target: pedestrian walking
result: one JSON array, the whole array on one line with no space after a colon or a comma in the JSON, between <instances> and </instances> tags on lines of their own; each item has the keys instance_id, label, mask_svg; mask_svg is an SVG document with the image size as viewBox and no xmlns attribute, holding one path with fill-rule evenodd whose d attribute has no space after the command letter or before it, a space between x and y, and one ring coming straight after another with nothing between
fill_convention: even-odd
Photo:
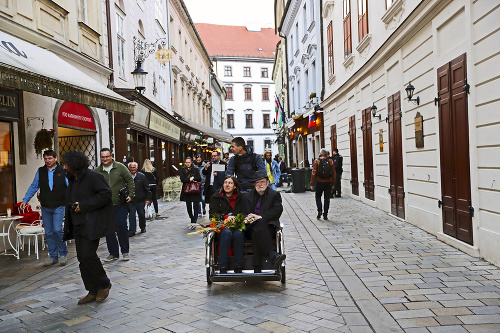
<instances>
[{"instance_id":1,"label":"pedestrian walking","mask_svg":"<svg viewBox=\"0 0 500 333\"><path fill-rule=\"evenodd\" d=\"M104 177L112 191L112 196L114 216L118 228L116 232L106 235L106 241L109 254L104 260L108 262L118 260L120 251L121 250L123 260L127 261L130 260L129 249L129 233L127 223L128 208L126 203L130 202L135 195L135 186L134 181L127 167L121 163L114 160L109 148L102 148L100 154L101 164L94 170Z\"/></svg>"},{"instance_id":2,"label":"pedestrian walking","mask_svg":"<svg viewBox=\"0 0 500 333\"><path fill-rule=\"evenodd\" d=\"M332 152L332 158L335 168L335 181L334 186L332 192L332 197L336 197L340 198L341 196L341 178L343 170L343 157L338 153L338 149L333 147Z\"/></svg>"},{"instance_id":3,"label":"pedestrian walking","mask_svg":"<svg viewBox=\"0 0 500 333\"><path fill-rule=\"evenodd\" d=\"M205 201L211 203L211 197L214 193L219 191L224 181L225 171L221 171L219 172L213 171L213 165L224 165L224 169L227 165L225 162L221 160L221 155L220 151L213 151L211 157L212 161L206 163L204 168L202 169L202 173L206 178L205 182L204 191Z\"/></svg>"},{"instance_id":4,"label":"pedestrian walking","mask_svg":"<svg viewBox=\"0 0 500 333\"><path fill-rule=\"evenodd\" d=\"M115 231L117 227L116 221L113 217L114 213L112 198L112 190L102 175L88 168L90 163L86 155L79 150L70 150L63 155L64 168L68 172L69 184L65 193L65 202L70 203L65 206L66 222L64 226L64 240L74 239L81 277L88 294L79 300L77 304L85 304L93 301L102 302L108 297L111 287L111 283L97 254L99 239Z\"/></svg>"},{"instance_id":5,"label":"pedestrian walking","mask_svg":"<svg viewBox=\"0 0 500 333\"><path fill-rule=\"evenodd\" d=\"M212 216L216 215L222 219L226 219L230 220L235 219L238 214L243 213L243 201L238 180L233 176L226 176L219 191L216 191L211 198L209 209L209 215ZM227 274L228 259L231 243L233 243L234 258L234 273L242 273L243 261L244 236L243 231L239 230L230 231L228 228L223 228L220 234L220 250L218 262L219 268L221 274Z\"/></svg>"},{"instance_id":6,"label":"pedestrian walking","mask_svg":"<svg viewBox=\"0 0 500 333\"><path fill-rule=\"evenodd\" d=\"M320 219L322 214L325 221L328 220L328 214L330 202L330 195L333 181L335 178L335 170L333 161L329 157L329 153L326 149L322 148L319 155L319 159L314 160L310 183L311 190L315 190L315 196L318 214L316 219ZM324 208L322 207L321 196L324 195Z\"/></svg>"},{"instance_id":7,"label":"pedestrian walking","mask_svg":"<svg viewBox=\"0 0 500 333\"><path fill-rule=\"evenodd\" d=\"M289 187L290 185L290 180L287 173L287 169L286 162L280 157L277 159L279 160L278 165L279 163L280 173L280 186L283 186L285 180L287 183Z\"/></svg>"},{"instance_id":8,"label":"pedestrian walking","mask_svg":"<svg viewBox=\"0 0 500 333\"><path fill-rule=\"evenodd\" d=\"M134 180L135 191L135 195L129 203L128 201L129 213L129 237L135 236L137 228L136 219L136 212L139 219L139 226L142 234L146 232L145 205L151 205L151 197L152 197L148 181L146 177L143 173L137 171L138 167L137 162L131 162L128 164L128 168Z\"/></svg>"},{"instance_id":9,"label":"pedestrian walking","mask_svg":"<svg viewBox=\"0 0 500 333\"><path fill-rule=\"evenodd\" d=\"M278 163L275 159L272 159L272 153L270 150L266 150L264 154L264 160L267 174L269 181L270 182L269 187L274 190L277 190L277 185L279 182L281 174L280 169Z\"/></svg>"},{"instance_id":10,"label":"pedestrian walking","mask_svg":"<svg viewBox=\"0 0 500 333\"><path fill-rule=\"evenodd\" d=\"M265 164L261 156L253 152L253 150L250 146L246 146L245 141L242 137L237 137L232 140L230 148L234 155L229 160L225 174L226 175L235 175L240 183L242 192L246 192L254 188L253 184L253 180L256 171L266 172Z\"/></svg>"},{"instance_id":11,"label":"pedestrian walking","mask_svg":"<svg viewBox=\"0 0 500 333\"><path fill-rule=\"evenodd\" d=\"M253 182L254 188L244 195L244 210L247 215L247 232L251 233L251 237L253 246L253 263L255 273L261 273L263 261L266 257L272 262L273 266L277 269L286 257L286 254L278 254L276 251L276 246L271 234L272 230L280 226L279 219L283 211L282 201L280 193L270 188L266 172L259 171L254 174Z\"/></svg>"},{"instance_id":12,"label":"pedestrian walking","mask_svg":"<svg viewBox=\"0 0 500 333\"><path fill-rule=\"evenodd\" d=\"M230 156L229 158L229 153L227 152L223 154L225 155L224 156L223 161L227 164L229 162Z\"/></svg>"},{"instance_id":13,"label":"pedestrian walking","mask_svg":"<svg viewBox=\"0 0 500 333\"><path fill-rule=\"evenodd\" d=\"M203 209L199 209L200 213L202 211L203 216L206 215L206 207L204 189L206 178L205 174L201 171L205 168L206 163L202 159L201 155L197 155L196 158L195 162L192 163L199 169L201 180L201 197L202 199L201 204L201 208Z\"/></svg>"},{"instance_id":14,"label":"pedestrian walking","mask_svg":"<svg viewBox=\"0 0 500 333\"><path fill-rule=\"evenodd\" d=\"M196 166L194 166L191 157L187 157L184 164L179 171L179 176L181 181L183 185L180 197L180 201L186 202L187 211L191 221L189 228L194 230L200 212L201 194L201 183L200 186L200 192L196 193L188 192L187 187L189 183L197 182L201 182L201 174Z\"/></svg>"},{"instance_id":15,"label":"pedestrian walking","mask_svg":"<svg viewBox=\"0 0 500 333\"><path fill-rule=\"evenodd\" d=\"M63 239L63 227L66 187L67 189L68 182L64 168L58 164L56 153L52 150L45 150L43 154L45 165L39 168L36 173L33 181L26 193L19 208L25 209L28 203L38 190L40 190L40 194L39 198L41 206L42 220L50 259L42 264L44 266L50 266L58 263L62 266L67 264L67 246Z\"/></svg>"},{"instance_id":16,"label":"pedestrian walking","mask_svg":"<svg viewBox=\"0 0 500 333\"><path fill-rule=\"evenodd\" d=\"M157 193L158 187L158 181L159 179L158 174L152 163L149 159L145 159L141 171L146 177L148 181L151 193L151 199L155 212L156 216L160 216L158 209Z\"/></svg>"}]
</instances>

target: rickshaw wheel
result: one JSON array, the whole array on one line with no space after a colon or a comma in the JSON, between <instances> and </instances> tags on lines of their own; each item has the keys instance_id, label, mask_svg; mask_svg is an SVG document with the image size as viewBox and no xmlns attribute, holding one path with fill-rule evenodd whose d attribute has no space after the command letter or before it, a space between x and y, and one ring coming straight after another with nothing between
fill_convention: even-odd
<instances>
[{"instance_id":1,"label":"rickshaw wheel","mask_svg":"<svg viewBox=\"0 0 500 333\"><path fill-rule=\"evenodd\" d=\"M211 271L210 267L207 267L206 270L206 274L207 284L210 284L208 285L212 284L211 277L210 279Z\"/></svg>"},{"instance_id":2,"label":"rickshaw wheel","mask_svg":"<svg viewBox=\"0 0 500 333\"><path fill-rule=\"evenodd\" d=\"M280 280L282 284L286 283L286 271L285 266L281 266L280 271L281 269L281 280Z\"/></svg>"}]
</instances>

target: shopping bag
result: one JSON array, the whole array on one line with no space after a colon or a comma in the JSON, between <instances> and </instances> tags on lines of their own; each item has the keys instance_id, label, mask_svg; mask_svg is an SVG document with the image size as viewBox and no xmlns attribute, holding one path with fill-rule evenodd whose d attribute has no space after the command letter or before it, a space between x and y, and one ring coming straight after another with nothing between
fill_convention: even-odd
<instances>
[{"instance_id":1,"label":"shopping bag","mask_svg":"<svg viewBox=\"0 0 500 333\"><path fill-rule=\"evenodd\" d=\"M154 208L152 204L148 205L146 205L145 210L145 218L148 220L154 220L156 215Z\"/></svg>"}]
</instances>

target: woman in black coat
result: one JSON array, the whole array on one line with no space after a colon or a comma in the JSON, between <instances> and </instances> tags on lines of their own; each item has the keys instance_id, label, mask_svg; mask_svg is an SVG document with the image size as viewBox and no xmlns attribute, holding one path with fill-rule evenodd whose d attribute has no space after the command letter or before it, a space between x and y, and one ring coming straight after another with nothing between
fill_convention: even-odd
<instances>
[{"instance_id":1,"label":"woman in black coat","mask_svg":"<svg viewBox=\"0 0 500 333\"><path fill-rule=\"evenodd\" d=\"M97 254L99 239L117 230L117 228L113 214L112 193L111 189L102 175L89 169L89 160L81 151L71 150L63 155L64 167L67 171L69 184L66 191L66 218L64 226L64 241L74 238L81 276L88 294L79 300L77 304L83 304L95 301L99 302L103 301L108 297L111 284Z\"/></svg>"},{"instance_id":2,"label":"woman in black coat","mask_svg":"<svg viewBox=\"0 0 500 333\"><path fill-rule=\"evenodd\" d=\"M209 212L210 217L216 216L222 219L234 219L239 213L243 213L244 208L240 185L236 177L229 175L225 177L222 188L213 194L211 198ZM243 257L244 235L242 231L238 230L231 231L225 227L220 234L219 270L221 274L227 274L228 259L231 242L233 243L234 259L234 273L242 273L243 261Z\"/></svg>"},{"instance_id":3,"label":"woman in black coat","mask_svg":"<svg viewBox=\"0 0 500 333\"><path fill-rule=\"evenodd\" d=\"M193 165L191 157L187 157L183 166L180 168L179 173L180 179L183 185L180 197L180 201L186 202L187 211L191 221L189 228L192 229L196 228L196 224L198 216L201 210L201 200L202 202L201 194L186 194L184 191L186 184L194 181L199 182L201 181L201 176L198 168Z\"/></svg>"}]
</instances>

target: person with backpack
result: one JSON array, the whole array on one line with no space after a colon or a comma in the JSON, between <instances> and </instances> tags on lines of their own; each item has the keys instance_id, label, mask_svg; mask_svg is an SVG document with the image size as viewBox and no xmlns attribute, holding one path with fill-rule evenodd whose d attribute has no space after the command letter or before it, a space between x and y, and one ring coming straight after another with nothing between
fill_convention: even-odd
<instances>
[{"instance_id":1,"label":"person with backpack","mask_svg":"<svg viewBox=\"0 0 500 333\"><path fill-rule=\"evenodd\" d=\"M320 150L319 159L314 160L310 184L311 189L316 191L315 192L316 203L318 212L317 219L320 219L322 214L325 221L328 220L328 213L330 202L330 195L333 182L335 178L335 169L333 161L329 158L329 152L323 148ZM321 196L324 195L324 210L322 207ZM316 186L314 186L316 180Z\"/></svg>"},{"instance_id":2,"label":"person with backpack","mask_svg":"<svg viewBox=\"0 0 500 333\"><path fill-rule=\"evenodd\" d=\"M225 174L226 176L231 175L235 175L240 183L242 192L247 192L253 188L253 180L256 172L259 171L267 173L264 161L261 155L255 154L250 146L246 146L245 141L242 137L237 137L232 140L230 149L234 155L229 160Z\"/></svg>"}]
</instances>

